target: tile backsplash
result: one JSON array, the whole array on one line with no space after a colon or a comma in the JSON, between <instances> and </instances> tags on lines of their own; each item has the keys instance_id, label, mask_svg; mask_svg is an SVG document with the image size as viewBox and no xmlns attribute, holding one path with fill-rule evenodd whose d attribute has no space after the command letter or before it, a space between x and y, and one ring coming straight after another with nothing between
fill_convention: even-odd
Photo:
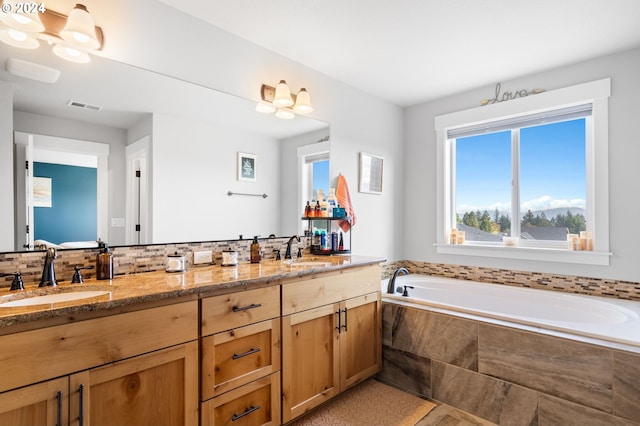
<instances>
[{"instance_id":1,"label":"tile backsplash","mask_svg":"<svg viewBox=\"0 0 640 426\"><path fill-rule=\"evenodd\" d=\"M193 262L193 251L211 250L213 254L213 264L221 265L222 251L230 249L238 251L238 262L249 262L251 239L243 240L234 240L184 243L113 247L112 251L114 260L114 275L122 275L164 270L166 255L176 253L185 255L188 268L194 267ZM42 272L44 255L43 251L16 253L0 253L0 273L9 273L20 272L25 284L39 282ZM59 282L70 282L76 265L85 266L95 266L99 248L85 249L58 250L58 257L55 262L56 277ZM283 258L289 238L272 238L259 240L263 259L275 259L275 250L280 250ZM296 255L299 247L305 250L308 246L307 238L301 238L300 242L294 242L292 246L292 254ZM9 287L13 279L9 277L0 278L0 287ZM85 278L95 277L95 269L89 269L82 272Z\"/></svg>"},{"instance_id":2,"label":"tile backsplash","mask_svg":"<svg viewBox=\"0 0 640 426\"><path fill-rule=\"evenodd\" d=\"M587 277L459 265L402 260L383 263L383 278L388 278L397 267L405 267L412 273L418 273L483 282L617 298L640 301L640 282L621 281ZM186 255L187 267L193 267L193 251L212 250L214 264L221 264L222 251L230 249L238 251L239 262L249 262L251 239L133 246L112 247L114 259L114 275L121 275L163 270L166 256L175 252ZM0 273L21 272L25 284L39 281L43 266L43 251L16 253L0 253ZM95 266L95 259L98 249L84 249L60 250L55 264L57 279L63 282L71 281L74 265ZM280 250L283 258L288 238L260 239L263 259L272 259L276 256L274 250ZM295 257L299 246L308 255L309 238L301 238L301 242L294 242L292 251ZM10 287L12 276L0 278L0 287ZM95 270L83 270L83 276L90 278L95 276Z\"/></svg>"},{"instance_id":3,"label":"tile backsplash","mask_svg":"<svg viewBox=\"0 0 640 426\"><path fill-rule=\"evenodd\" d=\"M640 282L623 281L568 275L510 270L471 266L424 262L407 260L389 262L383 265L383 279L391 276L394 270L400 267L405 267L412 273L417 273L482 282L574 293L597 296L601 296L640 301Z\"/></svg>"}]
</instances>

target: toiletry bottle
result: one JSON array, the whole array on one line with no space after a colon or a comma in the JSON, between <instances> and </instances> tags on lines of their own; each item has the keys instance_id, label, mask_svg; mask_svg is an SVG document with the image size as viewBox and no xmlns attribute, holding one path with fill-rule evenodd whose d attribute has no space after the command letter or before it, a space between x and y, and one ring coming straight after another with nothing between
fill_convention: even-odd
<instances>
[{"instance_id":1,"label":"toiletry bottle","mask_svg":"<svg viewBox=\"0 0 640 426\"><path fill-rule=\"evenodd\" d=\"M253 241L250 247L250 262L253 263L260 263L261 258L260 251L260 246L258 240L258 236L255 236Z\"/></svg>"},{"instance_id":2,"label":"toiletry bottle","mask_svg":"<svg viewBox=\"0 0 640 426\"><path fill-rule=\"evenodd\" d=\"M328 234L323 230L321 234L321 246L322 244L321 250L324 252L330 251L331 243L331 239L330 234Z\"/></svg>"},{"instance_id":3,"label":"toiletry bottle","mask_svg":"<svg viewBox=\"0 0 640 426\"><path fill-rule=\"evenodd\" d=\"M327 209L329 218L330 217L334 216L333 211L334 213L334 207L335 209L338 205L337 199L335 193L335 188L329 188L329 194L327 198L328 207Z\"/></svg>"},{"instance_id":4,"label":"toiletry bottle","mask_svg":"<svg viewBox=\"0 0 640 426\"><path fill-rule=\"evenodd\" d=\"M338 234L334 231L332 232L331 233L331 251L334 252L338 251L339 243L338 238Z\"/></svg>"},{"instance_id":5,"label":"toiletry bottle","mask_svg":"<svg viewBox=\"0 0 640 426\"><path fill-rule=\"evenodd\" d=\"M320 232L316 229L313 236L312 243L312 252L315 251L320 251L321 247L321 239Z\"/></svg>"},{"instance_id":6,"label":"toiletry bottle","mask_svg":"<svg viewBox=\"0 0 640 426\"><path fill-rule=\"evenodd\" d=\"M345 250L344 249L344 246L343 235L342 231L340 231L339 236L338 250L341 251Z\"/></svg>"},{"instance_id":7,"label":"toiletry bottle","mask_svg":"<svg viewBox=\"0 0 640 426\"><path fill-rule=\"evenodd\" d=\"M310 203L308 200L305 207L304 216L306 217L310 217L312 209L311 208Z\"/></svg>"},{"instance_id":8,"label":"toiletry bottle","mask_svg":"<svg viewBox=\"0 0 640 426\"><path fill-rule=\"evenodd\" d=\"M321 211L320 202L318 201L316 201L316 204L314 210L314 217L321 217Z\"/></svg>"},{"instance_id":9,"label":"toiletry bottle","mask_svg":"<svg viewBox=\"0 0 640 426\"><path fill-rule=\"evenodd\" d=\"M96 278L99 280L109 280L113 279L113 257L111 252L106 243L98 239L98 244L100 251L97 256L96 261Z\"/></svg>"}]
</instances>

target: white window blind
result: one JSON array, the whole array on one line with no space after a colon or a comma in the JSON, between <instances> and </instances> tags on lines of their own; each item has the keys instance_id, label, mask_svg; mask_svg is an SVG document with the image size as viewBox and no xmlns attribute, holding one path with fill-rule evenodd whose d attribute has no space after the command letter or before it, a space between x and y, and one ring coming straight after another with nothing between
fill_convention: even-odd
<instances>
[{"instance_id":1,"label":"white window blind","mask_svg":"<svg viewBox=\"0 0 640 426\"><path fill-rule=\"evenodd\" d=\"M592 112L592 103L578 105L520 116L508 118L484 123L449 129L447 131L447 138L452 139L480 135L480 134L491 133L508 130L516 128L522 128L551 123L564 121L591 116Z\"/></svg>"}]
</instances>

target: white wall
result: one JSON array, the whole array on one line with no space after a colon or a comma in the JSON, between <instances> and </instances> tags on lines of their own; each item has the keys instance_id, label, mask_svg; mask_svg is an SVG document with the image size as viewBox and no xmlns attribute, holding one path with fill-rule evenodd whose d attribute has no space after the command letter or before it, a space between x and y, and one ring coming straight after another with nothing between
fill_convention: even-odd
<instances>
[{"instance_id":1,"label":"white wall","mask_svg":"<svg viewBox=\"0 0 640 426\"><path fill-rule=\"evenodd\" d=\"M0 222L6 226L0 226L0 251L14 251L14 203L13 190L14 184L13 161L13 88L11 84L0 81Z\"/></svg>"},{"instance_id":2,"label":"white wall","mask_svg":"<svg viewBox=\"0 0 640 426\"><path fill-rule=\"evenodd\" d=\"M609 102L609 125L610 249L613 255L609 266L593 266L460 256L437 254L433 244L436 240L436 141L434 129L434 116L479 106L480 100L490 98L494 93L494 87L484 87L406 109L404 175L406 183L404 209L404 258L418 261L437 262L575 275L636 281L640 280L640 273L637 243L640 239L640 228L637 224L640 207L640 169L638 163L640 156L640 145L636 127L640 110L639 104L640 94L640 48L629 51L504 82L501 87L508 91L538 88L551 90L608 77L612 79L612 92Z\"/></svg>"},{"instance_id":3,"label":"white wall","mask_svg":"<svg viewBox=\"0 0 640 426\"><path fill-rule=\"evenodd\" d=\"M280 150L278 141L265 136L164 115L154 114L152 152L153 185L152 204L152 239L153 243L187 241L202 241L226 239L237 239L240 233L245 239L257 235L265 237L272 233L279 236L280 192L279 172L280 166ZM256 182L237 181L237 151L257 155ZM226 195L228 191L246 193L267 194L268 198Z\"/></svg>"},{"instance_id":4,"label":"white wall","mask_svg":"<svg viewBox=\"0 0 640 426\"><path fill-rule=\"evenodd\" d=\"M390 259L400 259L402 255L401 215L402 193L402 112L400 108L330 78L325 75L223 31L153 0L114 0L109 2L89 1L87 6L105 32L104 56L207 86L227 93L258 101L261 83L273 84L285 78L292 88L306 87L310 92L314 106L312 117L330 123L332 141L331 166L332 180L341 171L347 179L359 222L354 228L353 249L356 254L385 256ZM357 165L359 150L385 156L384 192L382 196L357 193ZM225 192L230 189L213 181L212 192ZM56 6L64 3L73 8L73 1L57 1ZM249 230L230 230L247 234Z\"/></svg>"}]
</instances>

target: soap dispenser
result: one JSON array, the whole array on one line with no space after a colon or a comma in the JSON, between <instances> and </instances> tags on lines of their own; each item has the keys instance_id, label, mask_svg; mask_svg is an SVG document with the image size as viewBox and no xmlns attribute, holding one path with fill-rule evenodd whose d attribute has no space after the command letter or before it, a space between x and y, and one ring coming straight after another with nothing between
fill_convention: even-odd
<instances>
[{"instance_id":1,"label":"soap dispenser","mask_svg":"<svg viewBox=\"0 0 640 426\"><path fill-rule=\"evenodd\" d=\"M98 244L100 251L96 259L96 278L99 280L109 280L113 279L113 257L111 252L109 248L105 242L98 240Z\"/></svg>"},{"instance_id":2,"label":"soap dispenser","mask_svg":"<svg viewBox=\"0 0 640 426\"><path fill-rule=\"evenodd\" d=\"M250 247L250 262L253 263L260 263L261 259L261 253L260 255L261 249L258 240L258 236L254 236L254 239Z\"/></svg>"}]
</instances>

